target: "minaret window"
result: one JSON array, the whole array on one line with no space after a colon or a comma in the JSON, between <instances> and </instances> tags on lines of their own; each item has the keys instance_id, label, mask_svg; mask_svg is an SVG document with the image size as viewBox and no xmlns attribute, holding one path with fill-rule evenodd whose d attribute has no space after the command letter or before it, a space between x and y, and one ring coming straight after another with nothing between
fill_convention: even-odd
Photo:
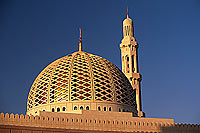
<instances>
[{"instance_id":1,"label":"minaret window","mask_svg":"<svg viewBox=\"0 0 200 133\"><path fill-rule=\"evenodd\" d=\"M128 26L125 26L125 36L128 36Z\"/></svg>"},{"instance_id":2,"label":"minaret window","mask_svg":"<svg viewBox=\"0 0 200 133\"><path fill-rule=\"evenodd\" d=\"M134 72L134 56L133 55L131 56L132 62L132 68L133 70L132 71Z\"/></svg>"},{"instance_id":3,"label":"minaret window","mask_svg":"<svg viewBox=\"0 0 200 133\"><path fill-rule=\"evenodd\" d=\"M127 26L127 31L129 36L129 26Z\"/></svg>"},{"instance_id":4,"label":"minaret window","mask_svg":"<svg viewBox=\"0 0 200 133\"><path fill-rule=\"evenodd\" d=\"M127 37L127 26L125 26L126 35Z\"/></svg>"},{"instance_id":5,"label":"minaret window","mask_svg":"<svg viewBox=\"0 0 200 133\"><path fill-rule=\"evenodd\" d=\"M127 61L129 61L129 57L127 55Z\"/></svg>"},{"instance_id":6,"label":"minaret window","mask_svg":"<svg viewBox=\"0 0 200 133\"><path fill-rule=\"evenodd\" d=\"M126 26L127 35L127 37L129 33L128 32L128 26Z\"/></svg>"}]
</instances>

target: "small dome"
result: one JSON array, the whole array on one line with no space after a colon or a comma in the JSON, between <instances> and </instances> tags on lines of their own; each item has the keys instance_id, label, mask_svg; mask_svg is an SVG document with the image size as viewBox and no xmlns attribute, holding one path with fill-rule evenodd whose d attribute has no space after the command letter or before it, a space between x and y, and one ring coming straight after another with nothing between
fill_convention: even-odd
<instances>
[{"instance_id":1,"label":"small dome","mask_svg":"<svg viewBox=\"0 0 200 133\"><path fill-rule=\"evenodd\" d=\"M119 111L123 109L126 111L134 112L136 115L135 91L132 87L129 81L123 73L117 67L107 60L103 58L86 52L80 51L63 57L53 62L44 69L38 76L35 80L30 90L27 102L27 114L36 115L38 111L55 111L51 108L65 108L69 111L77 110L80 108L84 110L86 106L92 110L98 110L105 107L109 108L109 111Z\"/></svg>"},{"instance_id":2,"label":"small dome","mask_svg":"<svg viewBox=\"0 0 200 133\"><path fill-rule=\"evenodd\" d=\"M133 23L132 19L128 17L129 18L127 18L123 21L123 25L132 25Z\"/></svg>"}]
</instances>

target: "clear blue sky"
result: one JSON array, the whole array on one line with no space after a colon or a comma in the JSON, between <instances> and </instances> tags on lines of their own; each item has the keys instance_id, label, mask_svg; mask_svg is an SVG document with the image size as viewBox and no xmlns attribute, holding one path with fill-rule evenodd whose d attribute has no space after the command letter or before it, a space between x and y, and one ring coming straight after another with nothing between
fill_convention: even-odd
<instances>
[{"instance_id":1,"label":"clear blue sky","mask_svg":"<svg viewBox=\"0 0 200 133\"><path fill-rule=\"evenodd\" d=\"M159 0L101 0L97 1L91 0L21 0L0 0L0 55L1 59L0 72L0 87L1 91L0 96L0 112L26 113L26 101L31 85L38 74L50 63L54 60L78 50L78 41L79 33L78 28L81 27L83 31L83 47L85 51L102 56L121 68L120 59L120 51L119 47L122 36L122 22L126 15L126 6L129 5L129 16L133 19L135 30L135 37L139 44L139 62L140 72L143 76L142 85L142 95L143 109L146 113L147 117L166 118L172 118L179 123L200 123L200 40L200 0L167 0L163 1Z\"/></svg>"}]
</instances>

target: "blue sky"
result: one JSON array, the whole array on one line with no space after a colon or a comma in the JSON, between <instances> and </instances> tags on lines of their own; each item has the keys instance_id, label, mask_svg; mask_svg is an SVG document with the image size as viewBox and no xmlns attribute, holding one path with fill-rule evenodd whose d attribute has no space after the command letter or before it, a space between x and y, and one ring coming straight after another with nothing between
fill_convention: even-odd
<instances>
[{"instance_id":1,"label":"blue sky","mask_svg":"<svg viewBox=\"0 0 200 133\"><path fill-rule=\"evenodd\" d=\"M147 117L166 118L172 118L179 123L200 123L200 69L200 51L200 45L199 41L200 37L200 1L196 0L167 0L163 1L157 0L98 0L75 0L71 1L63 0L0 0L0 55L1 59L0 72L0 87L1 91L0 96L0 112L26 113L26 101L32 83L39 73L51 62L63 56L78 50L79 27L82 27L83 45L83 50L104 57L120 68L121 68L119 47L122 36L122 22L126 17L126 7L129 6L129 15L133 20L135 31L135 37L139 45L139 62L140 72L143 76L142 85L142 95L143 109Z\"/></svg>"}]
</instances>

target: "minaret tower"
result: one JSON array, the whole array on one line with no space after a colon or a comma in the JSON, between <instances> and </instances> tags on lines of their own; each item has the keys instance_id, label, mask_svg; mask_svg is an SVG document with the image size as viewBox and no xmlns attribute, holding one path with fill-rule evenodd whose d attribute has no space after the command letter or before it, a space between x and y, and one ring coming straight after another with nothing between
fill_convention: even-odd
<instances>
[{"instance_id":1,"label":"minaret tower","mask_svg":"<svg viewBox=\"0 0 200 133\"><path fill-rule=\"evenodd\" d=\"M138 115L139 117L143 117L146 115L142 112L141 97L141 85L140 85L142 78L140 74L139 75L138 62L138 44L135 39L134 36L134 32L133 23L132 19L129 18L128 13L128 7L127 9L127 17L123 22L123 38L120 45L122 62L122 70L129 80L133 88L136 92L136 100Z\"/></svg>"}]
</instances>

